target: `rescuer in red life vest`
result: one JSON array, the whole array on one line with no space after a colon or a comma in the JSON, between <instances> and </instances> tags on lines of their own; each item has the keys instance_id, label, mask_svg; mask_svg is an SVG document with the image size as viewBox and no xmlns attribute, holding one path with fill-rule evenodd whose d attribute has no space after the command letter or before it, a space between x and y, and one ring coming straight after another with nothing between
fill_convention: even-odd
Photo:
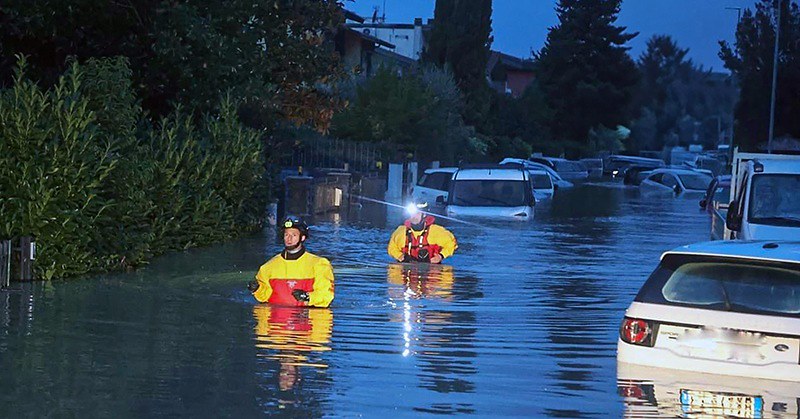
<instances>
[{"instance_id":1,"label":"rescuer in red life vest","mask_svg":"<svg viewBox=\"0 0 800 419\"><path fill-rule=\"evenodd\" d=\"M278 305L291 306L303 306L328 307L334 297L334 277L331 264L326 258L320 257L306 251L304 244L308 234L308 225L297 217L288 217L282 225L283 236L285 247L283 251L261 266L256 276L256 280L249 283L248 288L256 300Z\"/></svg>"},{"instance_id":2,"label":"rescuer in red life vest","mask_svg":"<svg viewBox=\"0 0 800 419\"><path fill-rule=\"evenodd\" d=\"M410 215L406 221L394 231L389 241L387 248L389 255L400 262L424 262L438 264L444 259L453 255L458 246L455 238L451 232L441 226L434 224L436 218L422 211L428 207L426 203L410 204L407 209Z\"/></svg>"}]
</instances>

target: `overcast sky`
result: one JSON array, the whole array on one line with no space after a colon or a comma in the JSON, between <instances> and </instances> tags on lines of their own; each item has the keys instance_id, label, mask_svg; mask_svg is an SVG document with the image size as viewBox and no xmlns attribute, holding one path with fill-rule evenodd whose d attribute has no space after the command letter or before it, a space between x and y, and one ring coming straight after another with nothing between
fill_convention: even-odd
<instances>
[{"instance_id":1,"label":"overcast sky","mask_svg":"<svg viewBox=\"0 0 800 419\"><path fill-rule=\"evenodd\" d=\"M688 57L696 63L715 70L727 72L717 54L719 50L718 40L733 41L738 11L725 8L753 8L757 0L624 0L617 25L626 26L629 32L640 32L630 43L632 57L637 58L645 47L647 39L656 34L668 34L683 48L689 48ZM548 28L556 24L557 19L554 7L557 0L493 0L493 30L494 42L491 48L520 57L529 57L531 50L537 51L541 49L546 39ZM391 23L411 23L415 17L432 18L436 0L356 0L345 2L345 7L367 18L371 17L376 6L382 10L385 3L386 22Z\"/></svg>"}]
</instances>

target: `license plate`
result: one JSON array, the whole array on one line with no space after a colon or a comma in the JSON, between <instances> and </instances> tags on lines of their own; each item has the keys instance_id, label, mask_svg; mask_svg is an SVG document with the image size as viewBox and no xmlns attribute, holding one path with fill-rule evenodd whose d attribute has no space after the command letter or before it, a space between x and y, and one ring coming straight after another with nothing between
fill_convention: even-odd
<instances>
[{"instance_id":1,"label":"license plate","mask_svg":"<svg viewBox=\"0 0 800 419\"><path fill-rule=\"evenodd\" d=\"M743 418L761 418L763 409L763 401L762 397L737 394L719 393L682 389L680 393L680 400L684 413L696 413L738 417Z\"/></svg>"}]
</instances>

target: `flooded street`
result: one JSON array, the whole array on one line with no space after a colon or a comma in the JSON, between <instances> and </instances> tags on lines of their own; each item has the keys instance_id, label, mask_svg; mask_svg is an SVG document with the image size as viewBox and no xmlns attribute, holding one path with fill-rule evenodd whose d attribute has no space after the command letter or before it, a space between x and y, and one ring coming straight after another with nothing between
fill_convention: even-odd
<instances>
[{"instance_id":1,"label":"flooded street","mask_svg":"<svg viewBox=\"0 0 800 419\"><path fill-rule=\"evenodd\" d=\"M0 293L0 417L58 415L61 410L75 416L150 415L249 416L258 415L408 417L424 414L467 414L482 416L621 417L627 409L630 415L659 413L654 406L678 402L649 397L647 386L618 386L615 353L619 324L626 308L665 250L709 238L708 214L699 211L696 198L642 198L636 190L614 185L587 185L559 192L553 202L538 206L533 222L486 221L475 224L443 222L458 238L460 248L446 266L409 268L392 262L384 249L392 230L403 220L403 213L366 204L356 221L314 220L308 250L331 259L336 277L336 297L330 309L295 309L255 305L245 286L262 263L282 248L271 232L208 248L164 257L134 273L47 284L14 284L12 291Z\"/></svg>"}]
</instances>

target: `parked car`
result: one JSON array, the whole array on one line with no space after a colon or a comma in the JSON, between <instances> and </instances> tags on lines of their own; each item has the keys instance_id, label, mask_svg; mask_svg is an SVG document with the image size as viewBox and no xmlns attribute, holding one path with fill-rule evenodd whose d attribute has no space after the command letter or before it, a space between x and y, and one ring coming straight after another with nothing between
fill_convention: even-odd
<instances>
[{"instance_id":1,"label":"parked car","mask_svg":"<svg viewBox=\"0 0 800 419\"><path fill-rule=\"evenodd\" d=\"M584 158L579 161L587 168L589 178L594 179L603 177L603 159L599 158Z\"/></svg>"},{"instance_id":2,"label":"parked car","mask_svg":"<svg viewBox=\"0 0 800 419\"><path fill-rule=\"evenodd\" d=\"M705 174L696 172L692 170L671 168L655 169L642 181L639 187L643 192L652 193L667 193L680 195L685 194L704 194L713 178Z\"/></svg>"},{"instance_id":3,"label":"parked car","mask_svg":"<svg viewBox=\"0 0 800 419\"><path fill-rule=\"evenodd\" d=\"M445 203L445 213L449 216L459 217L472 216L526 220L533 219L535 200L533 194L533 185L527 170L518 165L497 165L495 166L467 166L456 171L453 175L448 196L446 200L442 197L438 198L439 203Z\"/></svg>"},{"instance_id":4,"label":"parked car","mask_svg":"<svg viewBox=\"0 0 800 419\"><path fill-rule=\"evenodd\" d=\"M541 163L537 163L529 160L516 158L505 158L499 163L500 165L513 164L520 165L528 170L541 170L547 172L550 176L554 184L554 189L565 188L570 188L574 186L574 184L564 179L552 168Z\"/></svg>"},{"instance_id":5,"label":"parked car","mask_svg":"<svg viewBox=\"0 0 800 419\"><path fill-rule=\"evenodd\" d=\"M532 156L528 159L534 162L543 164L548 166L555 170L562 178L571 181L578 181L587 179L589 175L588 168L581 163L582 162L569 160L563 158L547 157Z\"/></svg>"},{"instance_id":6,"label":"parked car","mask_svg":"<svg viewBox=\"0 0 800 419\"><path fill-rule=\"evenodd\" d=\"M628 166L623 167L620 169L622 172L620 176L623 177L623 184L627 185L638 186L647 177L641 174L645 173L649 175L654 169L650 166L633 164Z\"/></svg>"},{"instance_id":7,"label":"parked car","mask_svg":"<svg viewBox=\"0 0 800 419\"><path fill-rule=\"evenodd\" d=\"M411 193L413 198L416 202L426 202L430 204L434 204L437 197L442 196L447 197L452 176L458 169L454 167L446 167L442 168L430 169L425 170L423 175L418 182L413 188Z\"/></svg>"},{"instance_id":8,"label":"parked car","mask_svg":"<svg viewBox=\"0 0 800 419\"><path fill-rule=\"evenodd\" d=\"M555 190L554 185L550 176L548 173L542 170L528 170L533 186L533 193L537 202L552 198Z\"/></svg>"},{"instance_id":9,"label":"parked car","mask_svg":"<svg viewBox=\"0 0 800 419\"><path fill-rule=\"evenodd\" d=\"M664 254L658 266L643 285L627 310L621 323L617 347L617 363L775 380L800 381L800 242L735 241L713 241L679 247Z\"/></svg>"},{"instance_id":10,"label":"parked car","mask_svg":"<svg viewBox=\"0 0 800 419\"><path fill-rule=\"evenodd\" d=\"M636 156L614 155L610 155L604 160L603 171L604 169L604 174L613 177L618 177L624 175L624 169L629 166L633 165L649 167L651 170L654 169L665 167L666 165L663 160L659 159L640 157Z\"/></svg>"}]
</instances>

